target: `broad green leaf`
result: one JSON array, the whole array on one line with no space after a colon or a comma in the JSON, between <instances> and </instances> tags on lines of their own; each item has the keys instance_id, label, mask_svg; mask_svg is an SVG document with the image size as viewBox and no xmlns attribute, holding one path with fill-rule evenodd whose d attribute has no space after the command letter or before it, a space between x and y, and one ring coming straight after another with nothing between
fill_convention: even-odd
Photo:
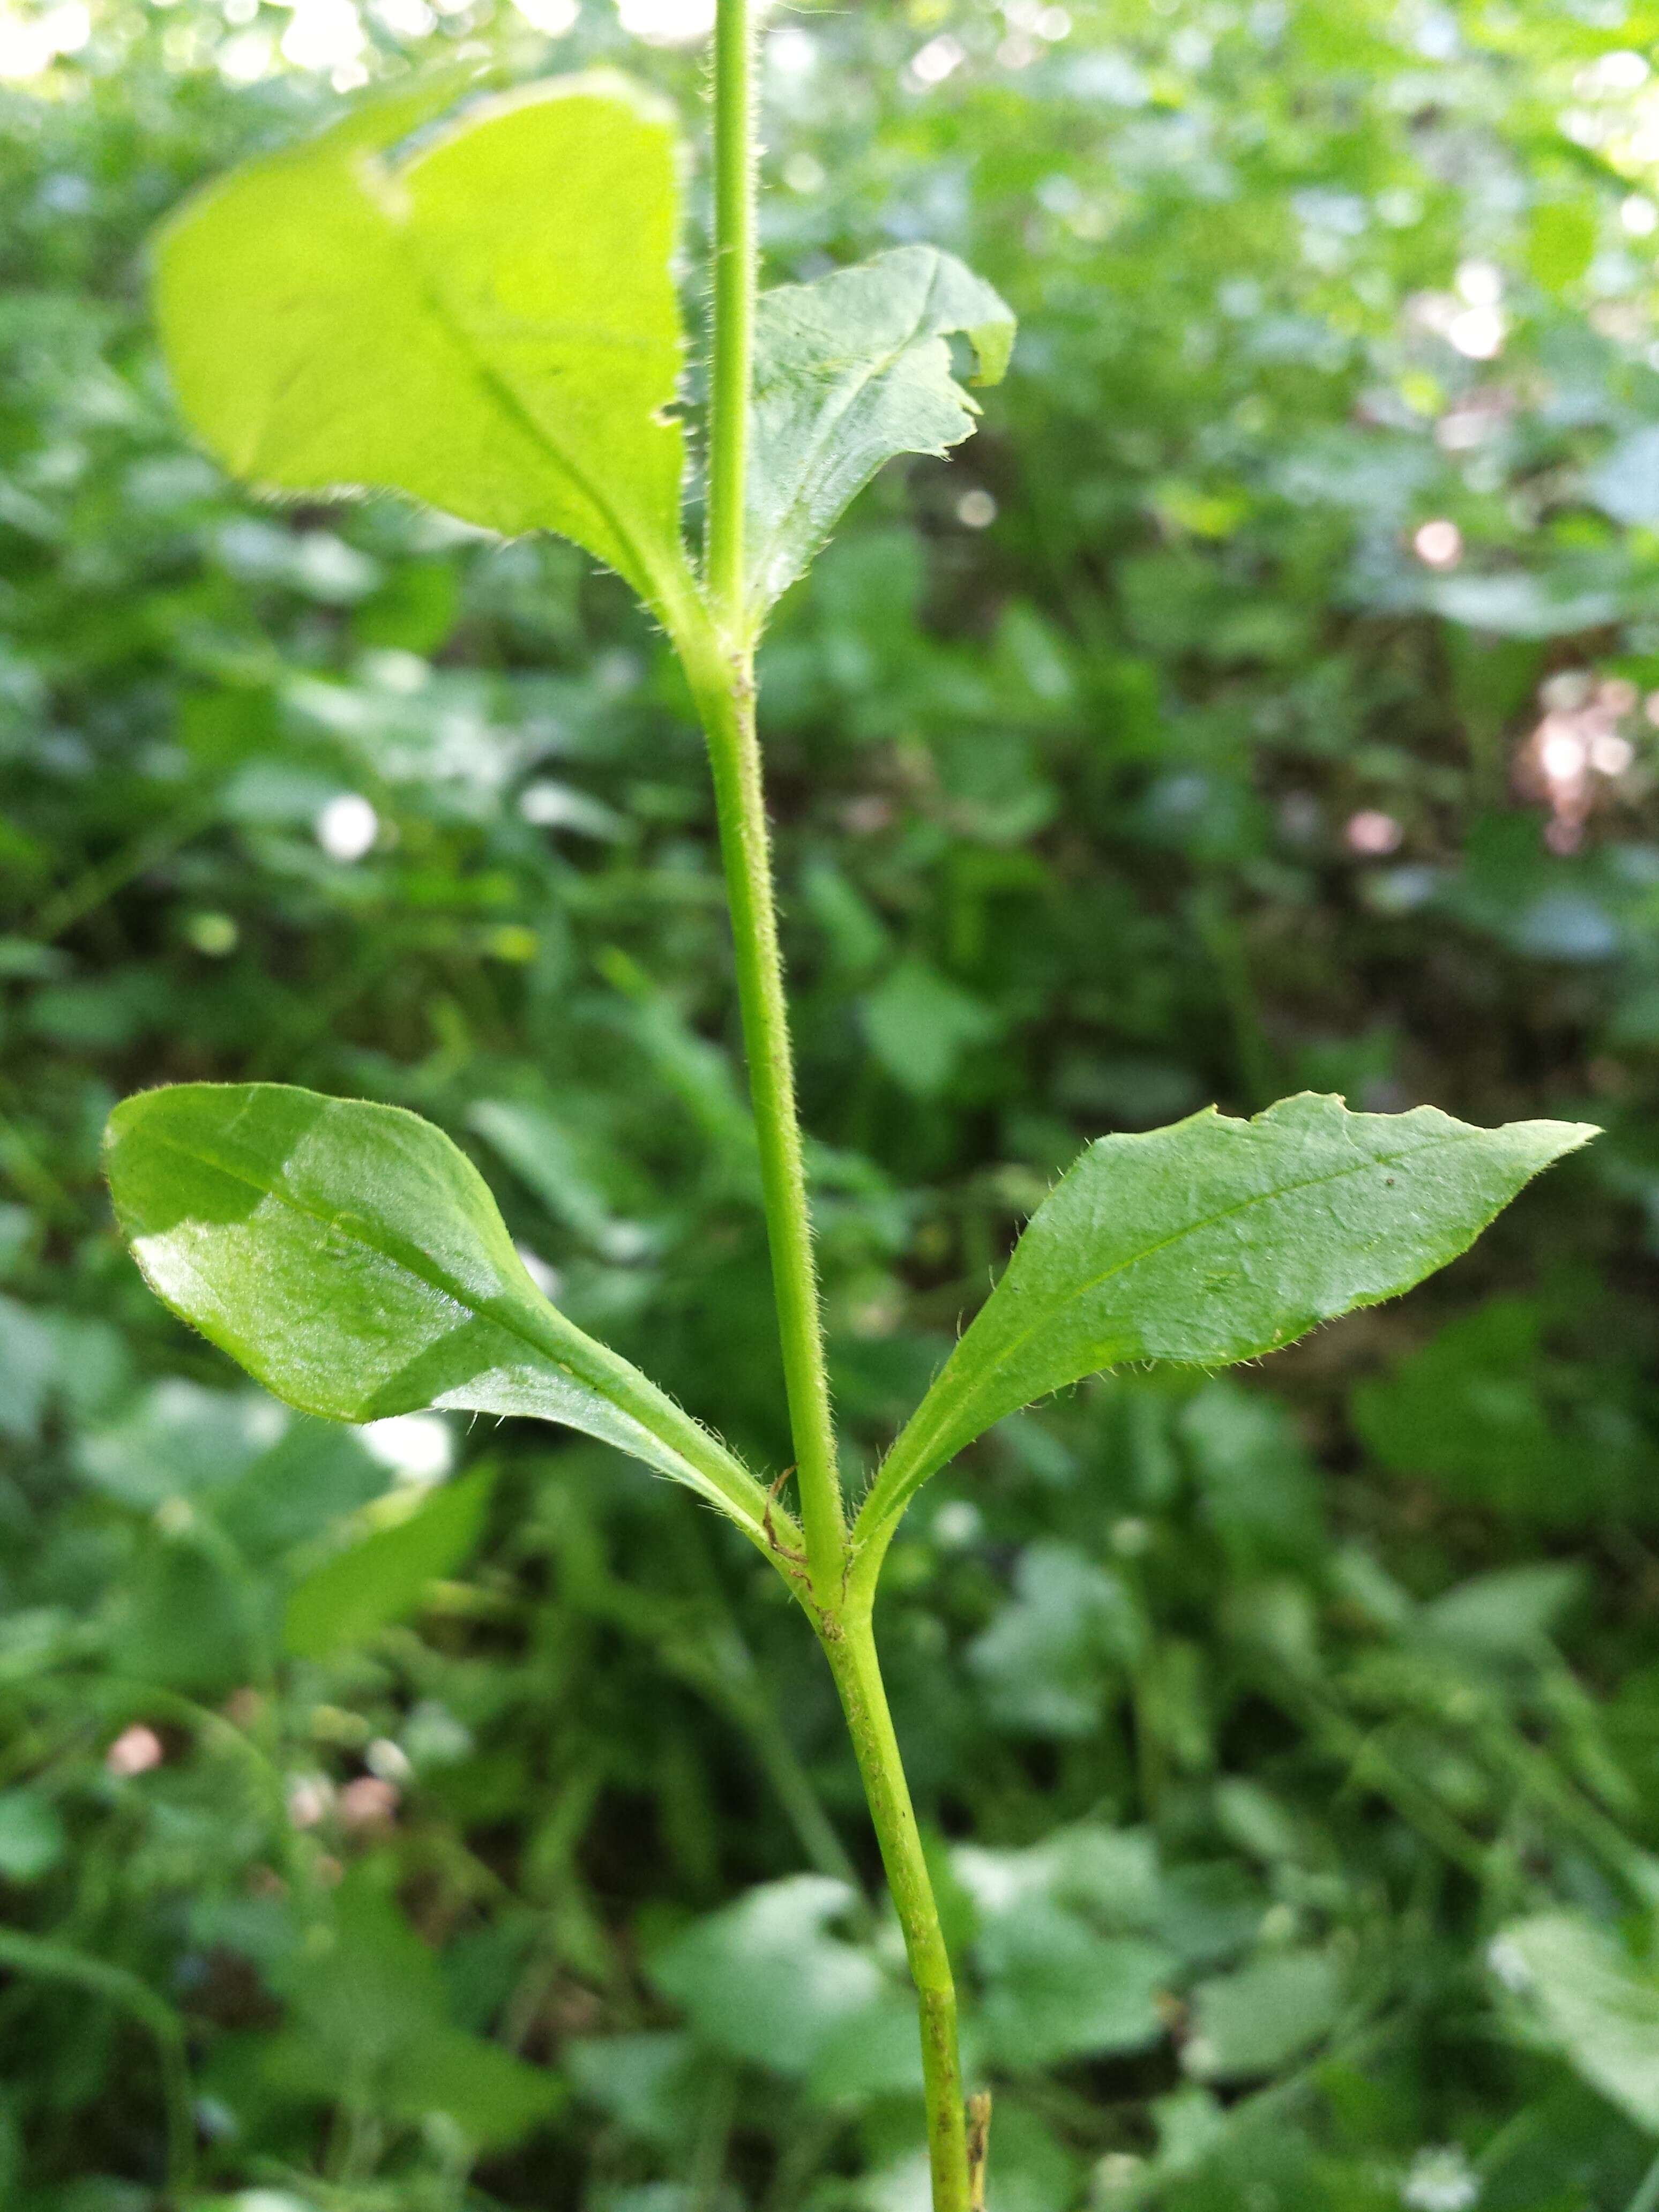
<instances>
[{"instance_id":1,"label":"broad green leaf","mask_svg":"<svg viewBox=\"0 0 1659 2212\"><path fill-rule=\"evenodd\" d=\"M468 1558L482 1536L495 1471L484 1468L433 1492L406 1519L375 1530L328 1559L296 1584L289 1595L282 1626L284 1648L299 1657L325 1658L366 1643L383 1627L415 1610L434 1582L449 1575Z\"/></svg>"},{"instance_id":2,"label":"broad green leaf","mask_svg":"<svg viewBox=\"0 0 1659 2212\"><path fill-rule=\"evenodd\" d=\"M679 520L684 437L672 416L683 347L672 267L678 225L677 149L671 116L652 96L611 73L545 81L444 116L460 88L454 73L366 104L317 138L246 166L195 195L164 229L156 256L156 307L175 388L189 420L234 475L278 492L321 495L345 487L397 489L502 534L554 530L584 545L660 610L686 588Z\"/></svg>"},{"instance_id":3,"label":"broad green leaf","mask_svg":"<svg viewBox=\"0 0 1659 2212\"><path fill-rule=\"evenodd\" d=\"M1012 350L1015 318L994 290L953 257L927 246L907 246L806 284L777 288L762 295L757 306L751 446L747 496L750 612L757 618L805 569L843 508L885 461L906 453L941 454L971 434L978 406L952 375L949 336L963 333L975 351L980 385L1000 381Z\"/></svg>"},{"instance_id":4,"label":"broad green leaf","mask_svg":"<svg viewBox=\"0 0 1659 2212\"><path fill-rule=\"evenodd\" d=\"M185 1085L137 1095L115 1109L106 1140L106 1163L119 1223L156 1294L276 1395L302 1410L356 1423L428 1407L548 1419L592 1435L696 1490L764 1547L765 1494L730 1453L627 1362L576 1328L545 1300L526 1272L482 1177L446 1135L410 1113L280 1085Z\"/></svg>"},{"instance_id":5,"label":"broad green leaf","mask_svg":"<svg viewBox=\"0 0 1659 2212\"><path fill-rule=\"evenodd\" d=\"M1350 1113L1339 1098L1303 1093L1245 1122L1207 1110L1159 1132L1103 1138L1090 1147L1035 1214L998 1285L894 1446L860 1517L866 1532L883 1527L928 1476L998 1420L1030 1402L1119 1363L1158 1361L1209 1367L1249 1359L1285 1346L1322 1322L1401 1293L1462 1252L1535 1173L1596 1133L1589 1126L1539 1121L1481 1131L1425 1106L1396 1116Z\"/></svg>"},{"instance_id":6,"label":"broad green leaf","mask_svg":"<svg viewBox=\"0 0 1659 2212\"><path fill-rule=\"evenodd\" d=\"M1608 1933L1578 1916L1560 1912L1538 1916L1509 1927L1490 1948L1490 1961L1500 1980L1522 2000L1533 2027L1586 2080L1647 2131L1659 2136L1659 1972L1650 1964L1638 1964Z\"/></svg>"}]
</instances>

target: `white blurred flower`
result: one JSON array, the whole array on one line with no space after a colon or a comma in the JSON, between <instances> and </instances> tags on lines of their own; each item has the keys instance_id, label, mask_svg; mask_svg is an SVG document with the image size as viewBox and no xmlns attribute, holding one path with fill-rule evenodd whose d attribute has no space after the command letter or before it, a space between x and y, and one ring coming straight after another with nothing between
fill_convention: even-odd
<instances>
[{"instance_id":1,"label":"white blurred flower","mask_svg":"<svg viewBox=\"0 0 1659 2212\"><path fill-rule=\"evenodd\" d=\"M1499 1936L1492 1940L1487 1949L1486 1960L1489 1969L1504 1989L1514 1994L1522 1993L1530 1987L1533 1978L1530 1967L1518 1945L1510 1936Z\"/></svg>"},{"instance_id":2,"label":"white blurred flower","mask_svg":"<svg viewBox=\"0 0 1659 2212\"><path fill-rule=\"evenodd\" d=\"M534 1285L550 1302L556 1302L562 1287L562 1279L558 1271L527 1244L520 1243L514 1247L518 1256Z\"/></svg>"},{"instance_id":3,"label":"white blurred flower","mask_svg":"<svg viewBox=\"0 0 1659 2212\"><path fill-rule=\"evenodd\" d=\"M661 45L690 44L704 38L714 25L715 0L618 0L618 15L623 30L646 42Z\"/></svg>"},{"instance_id":4,"label":"white blurred flower","mask_svg":"<svg viewBox=\"0 0 1659 2212\"><path fill-rule=\"evenodd\" d=\"M1573 88L1581 98L1592 99L1635 92L1645 83L1650 74L1649 64L1641 54L1627 49L1610 52L1601 55L1577 74Z\"/></svg>"},{"instance_id":5,"label":"white blurred flower","mask_svg":"<svg viewBox=\"0 0 1659 2212\"><path fill-rule=\"evenodd\" d=\"M454 1439L447 1423L434 1413L409 1413L389 1417L359 1427L358 1434L371 1455L407 1483L427 1486L441 1480L449 1474L454 1461Z\"/></svg>"},{"instance_id":6,"label":"white blurred flower","mask_svg":"<svg viewBox=\"0 0 1659 2212\"><path fill-rule=\"evenodd\" d=\"M1417 2212L1466 2212L1478 2203L1481 2191L1480 2180L1460 2146L1426 2148L1418 2152L1400 2190L1402 2202Z\"/></svg>"},{"instance_id":7,"label":"white blurred flower","mask_svg":"<svg viewBox=\"0 0 1659 2212\"><path fill-rule=\"evenodd\" d=\"M1570 783L1583 773L1588 751L1584 738L1564 718L1552 715L1546 718L1538 745L1539 763L1546 777L1554 783Z\"/></svg>"},{"instance_id":8,"label":"white blurred flower","mask_svg":"<svg viewBox=\"0 0 1659 2212\"><path fill-rule=\"evenodd\" d=\"M514 0L518 11L532 27L550 37L562 37L575 25L579 13L578 0Z\"/></svg>"},{"instance_id":9,"label":"white blurred flower","mask_svg":"<svg viewBox=\"0 0 1659 2212\"><path fill-rule=\"evenodd\" d=\"M942 33L927 42L913 57L908 65L908 75L915 85L927 89L943 82L966 59L965 52L959 41L948 33Z\"/></svg>"},{"instance_id":10,"label":"white blurred flower","mask_svg":"<svg viewBox=\"0 0 1659 2212\"><path fill-rule=\"evenodd\" d=\"M161 1765L165 1756L164 1746L155 1731L144 1724L135 1724L124 1731L109 1745L104 1759L107 1771L121 1778L131 1778Z\"/></svg>"},{"instance_id":11,"label":"white blurred flower","mask_svg":"<svg viewBox=\"0 0 1659 2212\"><path fill-rule=\"evenodd\" d=\"M819 54L818 41L811 31L799 26L785 24L772 33L767 44L766 55L768 68L781 75L793 77L806 75L817 65Z\"/></svg>"},{"instance_id":12,"label":"white blurred flower","mask_svg":"<svg viewBox=\"0 0 1659 2212\"><path fill-rule=\"evenodd\" d=\"M291 1826L303 1831L318 1826L332 1808L335 1795L332 1784L324 1776L298 1776L291 1781L287 1792L287 1808Z\"/></svg>"},{"instance_id":13,"label":"white blurred flower","mask_svg":"<svg viewBox=\"0 0 1659 2212\"><path fill-rule=\"evenodd\" d=\"M368 799L358 793L341 793L330 799L320 810L314 823L318 842L331 858L345 863L360 860L374 847L380 826L376 811Z\"/></svg>"},{"instance_id":14,"label":"white blurred flower","mask_svg":"<svg viewBox=\"0 0 1659 2212\"><path fill-rule=\"evenodd\" d=\"M352 0L295 0L289 24L281 40L281 54L295 68L329 71L356 60L367 46L367 36Z\"/></svg>"},{"instance_id":15,"label":"white blurred flower","mask_svg":"<svg viewBox=\"0 0 1659 2212\"><path fill-rule=\"evenodd\" d=\"M1364 857L1381 857L1397 850L1402 840L1402 827L1395 817L1379 810L1369 809L1355 812L1346 825L1345 838L1350 850Z\"/></svg>"},{"instance_id":16,"label":"white blurred flower","mask_svg":"<svg viewBox=\"0 0 1659 2212\"><path fill-rule=\"evenodd\" d=\"M1414 535L1413 544L1419 558L1426 565L1434 568L1449 568L1455 566L1462 556L1463 541L1459 526L1449 519L1432 519L1420 526Z\"/></svg>"},{"instance_id":17,"label":"white blurred flower","mask_svg":"<svg viewBox=\"0 0 1659 2212\"><path fill-rule=\"evenodd\" d=\"M1641 194L1632 194L1622 202L1620 211L1621 226L1629 236L1641 238L1650 236L1659 227L1659 210L1652 200Z\"/></svg>"},{"instance_id":18,"label":"white blurred flower","mask_svg":"<svg viewBox=\"0 0 1659 2212\"><path fill-rule=\"evenodd\" d=\"M256 82L268 73L276 57L275 40L264 30L247 29L228 39L218 48L216 58L217 71L228 84L244 87Z\"/></svg>"},{"instance_id":19,"label":"white blurred flower","mask_svg":"<svg viewBox=\"0 0 1659 2212\"><path fill-rule=\"evenodd\" d=\"M1480 260L1468 260L1460 264L1455 277L1455 288L1467 307L1495 308L1501 303L1503 290L1502 274L1493 264Z\"/></svg>"},{"instance_id":20,"label":"white blurred flower","mask_svg":"<svg viewBox=\"0 0 1659 2212\"><path fill-rule=\"evenodd\" d=\"M400 1784L408 1780L413 1771L410 1759L398 1744L391 1739L382 1737L370 1741L363 1757L372 1774L386 1782Z\"/></svg>"},{"instance_id":21,"label":"white blurred flower","mask_svg":"<svg viewBox=\"0 0 1659 2212\"><path fill-rule=\"evenodd\" d=\"M396 36L412 40L426 36L435 27L437 19L434 9L422 0L371 0L374 13L384 26Z\"/></svg>"},{"instance_id":22,"label":"white blurred flower","mask_svg":"<svg viewBox=\"0 0 1659 2212\"><path fill-rule=\"evenodd\" d=\"M33 15L9 8L0 9L0 79L20 82L41 74L61 55L82 51L91 37L91 15L84 0L63 0L63 3Z\"/></svg>"},{"instance_id":23,"label":"white blurred flower","mask_svg":"<svg viewBox=\"0 0 1659 2212\"><path fill-rule=\"evenodd\" d=\"M1454 349L1467 358L1483 361L1493 359L1501 352L1506 333L1505 318L1495 306L1470 306L1451 318L1445 334Z\"/></svg>"}]
</instances>

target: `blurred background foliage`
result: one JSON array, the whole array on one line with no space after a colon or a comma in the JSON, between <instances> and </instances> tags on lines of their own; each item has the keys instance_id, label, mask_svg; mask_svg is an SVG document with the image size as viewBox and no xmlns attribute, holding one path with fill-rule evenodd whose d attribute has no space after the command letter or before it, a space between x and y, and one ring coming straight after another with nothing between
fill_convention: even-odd
<instances>
[{"instance_id":1,"label":"blurred background foliage","mask_svg":"<svg viewBox=\"0 0 1659 2212\"><path fill-rule=\"evenodd\" d=\"M1254 1372L1117 1377L1007 1424L925 1495L895 1552L882 1623L968 2001L974 2063L995 2083L994 2212L1646 2212L1659 2199L1659 8L1643 0L871 0L780 12L765 116L770 273L807 276L891 242L927 238L963 253L1016 306L1024 328L1013 376L950 466L890 471L785 608L764 653L765 726L849 1476L862 1480L1025 1214L1085 1138L1304 1086L1501 1117L1588 1116L1607 1136L1532 1194L1443 1279ZM230 487L181 434L149 337L143 240L192 183L441 55L497 58L514 75L619 61L671 91L697 122L699 0L8 0L0 13L0 2202L27 2212L921 2212L914 2021L828 1679L779 1584L684 1494L556 1433L404 1419L365 1433L289 1418L173 1324L116 1243L95 1147L112 1103L167 1079L276 1077L417 1107L470 1146L538 1269L584 1327L611 1338L760 1463L787 1458L725 928L699 743L660 647L614 581L559 544L498 544L388 501L280 510Z\"/></svg>"}]
</instances>

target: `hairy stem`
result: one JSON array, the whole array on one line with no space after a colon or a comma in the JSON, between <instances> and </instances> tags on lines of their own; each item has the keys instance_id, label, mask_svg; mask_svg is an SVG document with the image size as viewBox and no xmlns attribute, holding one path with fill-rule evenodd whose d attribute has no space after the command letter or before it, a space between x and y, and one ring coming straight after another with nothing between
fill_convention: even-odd
<instances>
[{"instance_id":1,"label":"hairy stem","mask_svg":"<svg viewBox=\"0 0 1659 2212\"><path fill-rule=\"evenodd\" d=\"M694 672L710 754L731 915L738 987L748 1062L808 1574L815 1606L822 1612L840 1603L846 1541L789 1037L750 677L744 659L726 668L726 681L700 682Z\"/></svg>"},{"instance_id":2,"label":"hairy stem","mask_svg":"<svg viewBox=\"0 0 1659 2212\"><path fill-rule=\"evenodd\" d=\"M744 510L757 272L756 33L750 0L719 0L715 33L714 332L705 580L714 624L678 641L707 735L714 782L793 1445L808 1576L819 1610L838 1601L845 1547L844 1520L832 1425L776 918L755 711L752 648L744 617Z\"/></svg>"},{"instance_id":3,"label":"hairy stem","mask_svg":"<svg viewBox=\"0 0 1659 2212\"><path fill-rule=\"evenodd\" d=\"M823 1642L848 1721L919 1999L933 2212L971 2212L973 2200L957 2039L957 2004L953 1977L884 1686L868 1613L860 1606Z\"/></svg>"},{"instance_id":4,"label":"hairy stem","mask_svg":"<svg viewBox=\"0 0 1659 2212\"><path fill-rule=\"evenodd\" d=\"M951 1972L873 1644L867 1583L849 1601L851 1560L836 1450L780 949L755 707L753 628L746 604L744 516L757 274L755 100L756 43L750 0L718 0L714 64L715 152L714 305L704 611L667 611L708 739L715 792L797 1475L804 1557L778 1557L814 1619L842 1701L919 1996L934 2212L971 2212L972 2197Z\"/></svg>"},{"instance_id":5,"label":"hairy stem","mask_svg":"<svg viewBox=\"0 0 1659 2212\"><path fill-rule=\"evenodd\" d=\"M718 0L714 63L715 232L714 258L714 323L705 581L727 638L737 641L742 627L744 589L744 529L757 264L756 103L756 33L750 0Z\"/></svg>"}]
</instances>

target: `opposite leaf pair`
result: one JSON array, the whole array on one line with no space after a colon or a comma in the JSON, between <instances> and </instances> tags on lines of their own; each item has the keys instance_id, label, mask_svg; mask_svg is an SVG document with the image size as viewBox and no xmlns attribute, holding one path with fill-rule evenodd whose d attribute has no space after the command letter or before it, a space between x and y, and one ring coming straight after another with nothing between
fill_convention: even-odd
<instances>
[{"instance_id":1,"label":"opposite leaf pair","mask_svg":"<svg viewBox=\"0 0 1659 2212\"><path fill-rule=\"evenodd\" d=\"M455 108L466 79L450 73L371 101L314 140L245 167L191 201L168 227L158 252L157 306L176 389L186 416L237 477L286 494L392 488L505 536L549 529L575 541L620 574L676 636L693 620L697 598L681 525L687 441L678 412L685 349L675 284L682 152L671 112L651 95L610 72L551 81ZM941 453L970 432L975 404L952 376L948 336L967 334L985 383L1001 377L1012 345L1013 318L993 290L947 253L915 245L758 301L747 495L745 625L752 636L771 604L805 568L842 509L885 461L902 453Z\"/></svg>"},{"instance_id":2,"label":"opposite leaf pair","mask_svg":"<svg viewBox=\"0 0 1659 2212\"><path fill-rule=\"evenodd\" d=\"M157 1294L283 1399L311 1413L356 1422L428 1407L541 1417L592 1434L695 1490L781 1564L793 1549L793 1525L735 1456L627 1362L566 1321L533 1285L477 1170L441 1132L405 1111L275 1085L184 1085L129 1098L112 1115L106 1158L118 1218ZM854 1537L878 1557L908 1499L927 1478L1006 1414L1121 1360L1221 1365L1271 1351L1335 1315L1399 1294L1464 1249L1534 1174L1595 1133L1588 1127L1538 1121L1481 1132L1427 1107L1395 1117L1350 1113L1340 1100L1303 1093L1246 1123L1207 1112L1147 1136L1111 1136L1091 1146L1037 1212L992 1296L892 1449L864 1506Z\"/></svg>"}]
</instances>

